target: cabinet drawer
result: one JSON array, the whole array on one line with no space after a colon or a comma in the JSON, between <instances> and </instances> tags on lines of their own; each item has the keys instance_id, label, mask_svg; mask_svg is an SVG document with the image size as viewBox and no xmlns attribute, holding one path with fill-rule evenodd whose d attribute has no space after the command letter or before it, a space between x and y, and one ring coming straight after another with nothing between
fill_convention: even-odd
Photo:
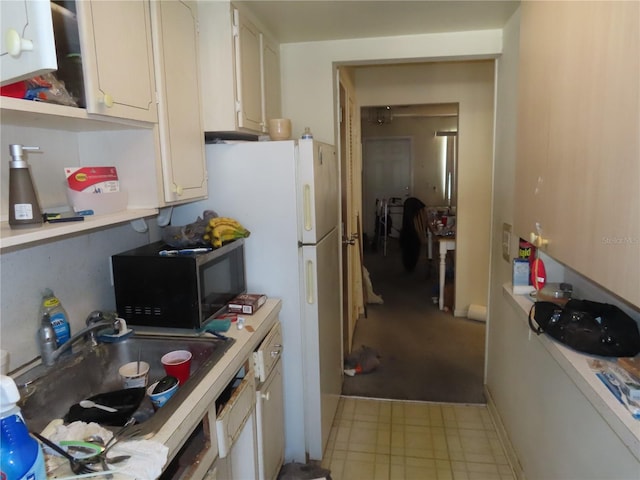
<instances>
[{"instance_id":1,"label":"cabinet drawer","mask_svg":"<svg viewBox=\"0 0 640 480\"><path fill-rule=\"evenodd\" d=\"M254 367L255 375L260 382L264 382L280 357L283 349L282 335L280 323L276 323L272 328L260 345L253 353Z\"/></svg>"},{"instance_id":2,"label":"cabinet drawer","mask_svg":"<svg viewBox=\"0 0 640 480\"><path fill-rule=\"evenodd\" d=\"M246 362L245 367L243 367L216 402L217 411L216 430L218 441L219 458L225 458L228 454L233 444L240 433L244 424L254 410L255 402L255 380L253 371L250 367L250 362Z\"/></svg>"}]
</instances>

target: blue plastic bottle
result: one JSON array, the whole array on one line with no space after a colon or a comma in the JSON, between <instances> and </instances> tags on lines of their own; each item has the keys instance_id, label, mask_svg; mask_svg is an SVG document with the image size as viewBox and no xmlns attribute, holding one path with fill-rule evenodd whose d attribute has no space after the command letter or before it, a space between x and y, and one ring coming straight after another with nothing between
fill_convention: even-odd
<instances>
[{"instance_id":1,"label":"blue plastic bottle","mask_svg":"<svg viewBox=\"0 0 640 480\"><path fill-rule=\"evenodd\" d=\"M55 295L52 290L47 288L43 293L42 305L41 306L40 317L41 319L44 313L48 313L50 320L55 332L57 340L57 347L59 347L70 339L71 335L70 331L70 327L67 314L60 301Z\"/></svg>"},{"instance_id":2,"label":"blue plastic bottle","mask_svg":"<svg viewBox=\"0 0 640 480\"><path fill-rule=\"evenodd\" d=\"M0 478L8 480L46 480L46 475L43 452L39 444L29 433L19 409L16 405L20 398L17 388L11 377L0 375Z\"/></svg>"}]
</instances>

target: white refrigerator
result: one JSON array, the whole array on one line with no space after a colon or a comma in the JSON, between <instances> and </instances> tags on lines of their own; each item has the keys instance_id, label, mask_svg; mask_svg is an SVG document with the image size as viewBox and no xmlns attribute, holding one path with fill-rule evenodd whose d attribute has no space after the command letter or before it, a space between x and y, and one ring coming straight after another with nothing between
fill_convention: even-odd
<instances>
[{"instance_id":1,"label":"white refrigerator","mask_svg":"<svg viewBox=\"0 0 640 480\"><path fill-rule=\"evenodd\" d=\"M205 147L208 171L208 200L175 207L171 225L184 225L192 222L208 208L223 216L235 218L252 233L245 243L247 286L249 292L262 293L282 299L281 321L283 333L283 368L285 423L285 461L306 462L306 454L313 460L320 460L326 445L341 391L343 370L342 349L339 210L339 173L335 147L312 140L247 142L227 144L210 144Z\"/></svg>"}]
</instances>

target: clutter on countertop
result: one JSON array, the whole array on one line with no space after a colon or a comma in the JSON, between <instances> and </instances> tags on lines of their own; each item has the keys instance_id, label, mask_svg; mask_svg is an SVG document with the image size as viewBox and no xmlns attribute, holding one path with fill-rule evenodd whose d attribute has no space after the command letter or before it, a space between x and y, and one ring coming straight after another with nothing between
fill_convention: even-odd
<instances>
[{"instance_id":1,"label":"clutter on countertop","mask_svg":"<svg viewBox=\"0 0 640 480\"><path fill-rule=\"evenodd\" d=\"M96 403L110 407L115 408L117 412L109 412L95 408L84 408L79 404L75 404L70 407L64 421L71 422L81 421L90 422L98 422L104 425L121 426L125 423L138 408L145 396L145 386L134 388L127 388L115 391L103 393L89 397L88 399Z\"/></svg>"},{"instance_id":2,"label":"clutter on countertop","mask_svg":"<svg viewBox=\"0 0 640 480\"><path fill-rule=\"evenodd\" d=\"M141 480L152 480L159 477L166 462L168 454L168 447L161 443L153 440L139 440L120 440L109 452L108 457L112 458L122 455L130 455L130 458L117 465L117 469L125 473L129 477ZM87 423L78 421L65 425L55 425L50 432L46 433L50 426L42 433L48 438L58 444L65 441L71 441L82 440L95 435L100 436L106 444L114 434L110 431L96 423ZM46 454L46 461L48 478L61 478L69 475L68 462L62 457Z\"/></svg>"},{"instance_id":3,"label":"clutter on countertop","mask_svg":"<svg viewBox=\"0 0 640 480\"><path fill-rule=\"evenodd\" d=\"M629 374L626 370L615 363L604 359L587 359L589 365L596 375L621 404L629 411L634 419L640 420L640 380Z\"/></svg>"},{"instance_id":4,"label":"clutter on countertop","mask_svg":"<svg viewBox=\"0 0 640 480\"><path fill-rule=\"evenodd\" d=\"M232 299L228 304L228 311L232 313L239 313L251 315L255 313L267 300L267 296L264 294L254 294L248 293L246 294L241 294Z\"/></svg>"},{"instance_id":5,"label":"clutter on countertop","mask_svg":"<svg viewBox=\"0 0 640 480\"><path fill-rule=\"evenodd\" d=\"M345 367L344 373L349 376L353 376L357 374L363 374L375 371L380 365L380 356L373 348L362 345L359 349L352 351L345 359L344 365Z\"/></svg>"}]
</instances>

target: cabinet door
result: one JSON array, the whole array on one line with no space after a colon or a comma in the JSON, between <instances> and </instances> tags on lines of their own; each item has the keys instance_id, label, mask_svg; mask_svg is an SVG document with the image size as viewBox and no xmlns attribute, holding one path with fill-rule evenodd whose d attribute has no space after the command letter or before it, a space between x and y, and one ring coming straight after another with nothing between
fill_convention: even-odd
<instances>
[{"instance_id":1,"label":"cabinet door","mask_svg":"<svg viewBox=\"0 0 640 480\"><path fill-rule=\"evenodd\" d=\"M540 224L543 235L549 242L545 250L554 258L636 305L640 305L640 247L640 147L638 106L640 101L640 4L636 2L526 2L522 4L518 142L516 176L516 232L526 238Z\"/></svg>"},{"instance_id":2,"label":"cabinet door","mask_svg":"<svg viewBox=\"0 0 640 480\"><path fill-rule=\"evenodd\" d=\"M528 11L521 19L520 52L518 99L516 184L515 194L516 210L514 225L516 233L528 241L531 232L536 232L535 225L540 223L547 230L550 226L543 216L548 210L549 197L553 192L547 188L547 170L548 150L550 91L554 73L548 66L554 47L553 30L547 22L546 12L528 8L529 4L521 6Z\"/></svg>"},{"instance_id":3,"label":"cabinet door","mask_svg":"<svg viewBox=\"0 0 640 480\"><path fill-rule=\"evenodd\" d=\"M91 113L150 122L157 122L157 111L155 95L149 2L141 0L111 1L97 1L76 1L79 21L80 35L83 48L83 66L87 104L87 111Z\"/></svg>"},{"instance_id":4,"label":"cabinet door","mask_svg":"<svg viewBox=\"0 0 640 480\"><path fill-rule=\"evenodd\" d=\"M237 28L235 40L236 94L238 121L238 128L262 132L264 127L262 112L261 47L260 32L256 26L236 9L234 13L234 22Z\"/></svg>"},{"instance_id":5,"label":"cabinet door","mask_svg":"<svg viewBox=\"0 0 640 480\"><path fill-rule=\"evenodd\" d=\"M0 39L0 84L5 85L56 70L57 65L53 26L50 2L46 1L14 1L0 1L0 22L1 26ZM32 50L22 50L22 38L32 42Z\"/></svg>"},{"instance_id":6,"label":"cabinet door","mask_svg":"<svg viewBox=\"0 0 640 480\"><path fill-rule=\"evenodd\" d=\"M159 114L160 136L164 191L165 202L183 201L205 196L207 191L204 149L204 136L200 106L199 66L197 10L194 2L174 1L152 2L154 26L155 62L156 68L157 90L159 94Z\"/></svg>"},{"instance_id":7,"label":"cabinet door","mask_svg":"<svg viewBox=\"0 0 640 480\"><path fill-rule=\"evenodd\" d=\"M273 480L277 477L284 460L284 416L282 368L280 359L268 378L257 393L258 437L258 457L260 480Z\"/></svg>"},{"instance_id":8,"label":"cabinet door","mask_svg":"<svg viewBox=\"0 0 640 480\"><path fill-rule=\"evenodd\" d=\"M268 37L263 34L261 37L262 41L262 61L263 83L264 115L264 121L263 132L267 131L266 125L268 120L281 117L281 94L280 71L279 46L274 42L270 41Z\"/></svg>"}]
</instances>

